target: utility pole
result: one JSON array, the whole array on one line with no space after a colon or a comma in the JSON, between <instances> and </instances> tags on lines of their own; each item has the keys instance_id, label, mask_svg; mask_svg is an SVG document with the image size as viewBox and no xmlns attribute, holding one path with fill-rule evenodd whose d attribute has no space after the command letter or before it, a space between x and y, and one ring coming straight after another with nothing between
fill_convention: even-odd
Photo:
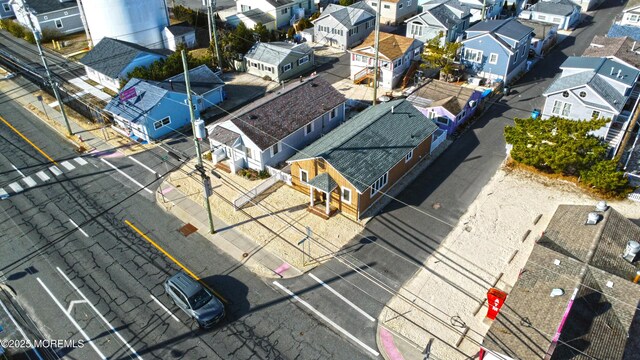
<instances>
[{"instance_id":1,"label":"utility pole","mask_svg":"<svg viewBox=\"0 0 640 360\"><path fill-rule=\"evenodd\" d=\"M381 1L377 1L377 6L375 24L375 36L374 45L375 49L374 64L373 92L373 105L375 106L377 102L377 91L378 83L379 63L378 65L379 57L379 41L380 23Z\"/></svg>"},{"instance_id":2,"label":"utility pole","mask_svg":"<svg viewBox=\"0 0 640 360\"><path fill-rule=\"evenodd\" d=\"M187 99L189 108L190 117L192 125L193 137L196 152L197 162L196 168L199 172L203 181L205 202L207 211L210 229L210 233L214 235L215 231L209 200L210 182L210 178L206 175L203 164L201 151L200 147L200 143L197 137L195 113L195 108L192 100L189 76L189 71L186 54L185 50L181 50L181 55L183 64L185 81Z\"/></svg>"},{"instance_id":3,"label":"utility pole","mask_svg":"<svg viewBox=\"0 0 640 360\"><path fill-rule=\"evenodd\" d=\"M210 42L213 40L216 53L216 58L218 63L218 67L222 73L222 59L218 43L215 16L214 12L214 8L216 5L216 0L206 0L207 2L208 17L209 23L209 28Z\"/></svg>"},{"instance_id":4,"label":"utility pole","mask_svg":"<svg viewBox=\"0 0 640 360\"><path fill-rule=\"evenodd\" d=\"M482 8L481 13L481 21L484 21L485 19L486 4L486 0L483 0Z\"/></svg>"},{"instance_id":5,"label":"utility pole","mask_svg":"<svg viewBox=\"0 0 640 360\"><path fill-rule=\"evenodd\" d=\"M40 34L36 29L33 23L30 12L28 10L23 0L20 0L20 9L25 13L24 15L28 18L30 27L33 33L39 54L46 72L47 80L53 91L56 99L60 108L69 136L73 135L64 107L64 105L57 88L57 83L54 82L45 57L40 41Z\"/></svg>"}]
</instances>

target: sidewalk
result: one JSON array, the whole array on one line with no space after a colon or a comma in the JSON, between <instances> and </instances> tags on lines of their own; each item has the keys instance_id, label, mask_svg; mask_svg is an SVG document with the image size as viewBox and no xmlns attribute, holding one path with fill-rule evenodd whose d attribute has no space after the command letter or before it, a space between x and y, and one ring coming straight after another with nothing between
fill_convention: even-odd
<instances>
[{"instance_id":1,"label":"sidewalk","mask_svg":"<svg viewBox=\"0 0 640 360\"><path fill-rule=\"evenodd\" d=\"M206 213L201 205L191 200L177 189L163 183L156 194L159 206L169 207L172 213L184 222L194 225L203 236L208 239L218 248L255 271L258 275L272 277L288 277L302 274L299 270L291 266L261 247L252 240L243 236L232 229L222 231L214 235L208 233L208 221ZM40 89L19 77L14 80L6 80L0 81L0 98L8 98L16 102L46 123L77 148L81 146L92 156L97 157L103 154L122 150L122 147L115 147L91 131L87 130L70 118L69 123L74 136L68 136L61 113L46 103L42 103L32 94ZM229 228L220 220L214 217L215 228ZM132 146L144 151L150 147L136 144ZM122 144L131 142L121 136L117 140ZM82 136L82 142L78 140L78 135ZM50 120L44 118L44 111ZM42 111L43 105L46 110ZM38 111L33 110L34 106Z\"/></svg>"}]
</instances>

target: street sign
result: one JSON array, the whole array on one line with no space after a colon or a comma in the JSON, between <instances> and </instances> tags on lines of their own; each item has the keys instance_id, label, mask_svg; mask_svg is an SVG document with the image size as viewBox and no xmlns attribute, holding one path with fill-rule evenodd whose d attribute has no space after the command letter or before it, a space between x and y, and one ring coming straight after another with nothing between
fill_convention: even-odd
<instances>
[{"instance_id":1,"label":"street sign","mask_svg":"<svg viewBox=\"0 0 640 360\"><path fill-rule=\"evenodd\" d=\"M123 91L119 94L120 101L123 102L132 98L136 97L137 95L135 87L131 87Z\"/></svg>"}]
</instances>

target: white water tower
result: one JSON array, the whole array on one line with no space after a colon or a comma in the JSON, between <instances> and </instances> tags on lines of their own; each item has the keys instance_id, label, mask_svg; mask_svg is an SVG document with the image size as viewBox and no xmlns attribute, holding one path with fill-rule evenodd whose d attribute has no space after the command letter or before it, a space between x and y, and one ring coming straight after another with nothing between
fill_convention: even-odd
<instances>
[{"instance_id":1,"label":"white water tower","mask_svg":"<svg viewBox=\"0 0 640 360\"><path fill-rule=\"evenodd\" d=\"M162 33L163 29L170 24L166 0L77 0L88 31L94 47L104 36L133 43L153 49L164 48Z\"/></svg>"}]
</instances>

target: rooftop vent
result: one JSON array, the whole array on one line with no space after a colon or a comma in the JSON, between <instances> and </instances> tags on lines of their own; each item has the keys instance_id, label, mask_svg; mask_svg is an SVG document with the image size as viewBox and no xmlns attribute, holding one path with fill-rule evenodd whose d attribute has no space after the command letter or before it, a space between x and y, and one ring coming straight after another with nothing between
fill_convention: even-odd
<instances>
[{"instance_id":1,"label":"rooftop vent","mask_svg":"<svg viewBox=\"0 0 640 360\"><path fill-rule=\"evenodd\" d=\"M622 78L622 76L621 69L619 69L617 73L617 78Z\"/></svg>"},{"instance_id":2,"label":"rooftop vent","mask_svg":"<svg viewBox=\"0 0 640 360\"><path fill-rule=\"evenodd\" d=\"M553 288L550 294L551 297L558 297L564 295L564 290L559 288Z\"/></svg>"},{"instance_id":3,"label":"rooftop vent","mask_svg":"<svg viewBox=\"0 0 640 360\"><path fill-rule=\"evenodd\" d=\"M633 263L636 257L636 256L640 250L640 245L637 241L631 240L627 242L624 254L623 253L623 258L628 261Z\"/></svg>"},{"instance_id":4,"label":"rooftop vent","mask_svg":"<svg viewBox=\"0 0 640 360\"><path fill-rule=\"evenodd\" d=\"M614 67L611 67L611 70L610 75L613 75L615 71Z\"/></svg>"},{"instance_id":5,"label":"rooftop vent","mask_svg":"<svg viewBox=\"0 0 640 360\"><path fill-rule=\"evenodd\" d=\"M258 116L254 114L250 114L252 115L249 115L249 119L254 120L258 118Z\"/></svg>"},{"instance_id":6,"label":"rooftop vent","mask_svg":"<svg viewBox=\"0 0 640 360\"><path fill-rule=\"evenodd\" d=\"M318 85L318 84L314 82L315 83L311 83L311 87L317 87Z\"/></svg>"},{"instance_id":7,"label":"rooftop vent","mask_svg":"<svg viewBox=\"0 0 640 360\"><path fill-rule=\"evenodd\" d=\"M586 220L586 225L593 225L597 224L600 219L600 215L598 213L594 212L590 212L588 215L587 222Z\"/></svg>"},{"instance_id":8,"label":"rooftop vent","mask_svg":"<svg viewBox=\"0 0 640 360\"><path fill-rule=\"evenodd\" d=\"M394 114L394 106L391 106L391 113Z\"/></svg>"},{"instance_id":9,"label":"rooftop vent","mask_svg":"<svg viewBox=\"0 0 640 360\"><path fill-rule=\"evenodd\" d=\"M605 211L608 209L608 206L606 201L602 200L603 201L599 201L596 205L596 211L604 212Z\"/></svg>"}]
</instances>

